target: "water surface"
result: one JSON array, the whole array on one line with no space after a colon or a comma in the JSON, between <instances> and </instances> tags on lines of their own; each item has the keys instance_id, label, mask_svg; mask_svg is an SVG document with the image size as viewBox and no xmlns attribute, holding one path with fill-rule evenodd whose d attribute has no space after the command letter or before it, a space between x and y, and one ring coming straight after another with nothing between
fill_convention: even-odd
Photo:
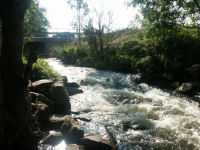
<instances>
[{"instance_id":1,"label":"water surface","mask_svg":"<svg viewBox=\"0 0 200 150\"><path fill-rule=\"evenodd\" d=\"M105 131L109 131L117 143L119 150L196 150L200 150L200 110L197 103L188 101L186 98L172 95L158 88L152 87L145 83L138 84L139 75L125 74L117 73L109 71L102 71L91 68L68 66L64 66L58 59L51 58L46 61L59 73L63 76L67 76L69 82L75 82L81 85L83 93L71 96L72 111L76 112L80 112L79 117L91 119L91 123L81 122L84 127L85 132L92 132L100 134L105 137ZM60 150L65 150L63 142L59 149Z\"/></svg>"}]
</instances>

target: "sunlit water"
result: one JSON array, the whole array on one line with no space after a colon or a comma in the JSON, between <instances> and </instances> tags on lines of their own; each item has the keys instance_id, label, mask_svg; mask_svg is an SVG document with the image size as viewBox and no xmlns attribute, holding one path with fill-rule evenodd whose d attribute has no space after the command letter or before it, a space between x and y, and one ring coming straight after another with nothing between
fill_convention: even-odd
<instances>
[{"instance_id":1,"label":"sunlit water","mask_svg":"<svg viewBox=\"0 0 200 150\"><path fill-rule=\"evenodd\" d=\"M200 150L200 109L197 103L193 102L194 103L189 102L186 98L174 96L160 89L152 87L144 83L137 84L136 80L140 77L136 75L123 74L106 71L101 71L90 68L81 67L65 66L58 60L54 59L48 59L47 62L59 73L63 76L67 76L69 82L76 82L81 85L82 93L71 97L72 111L77 112L81 112L79 117L87 118L93 121L90 123L85 123L85 132L90 131L103 134L106 127L116 140L118 145L118 149L123 150ZM65 143L62 143L62 146L58 145L57 150L64 150Z\"/></svg>"}]
</instances>

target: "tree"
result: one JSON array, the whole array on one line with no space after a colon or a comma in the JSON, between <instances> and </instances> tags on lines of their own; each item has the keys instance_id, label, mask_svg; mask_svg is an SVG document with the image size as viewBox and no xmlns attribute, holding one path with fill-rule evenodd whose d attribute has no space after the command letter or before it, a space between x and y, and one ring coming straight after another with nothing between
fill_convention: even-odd
<instances>
[{"instance_id":1,"label":"tree","mask_svg":"<svg viewBox=\"0 0 200 150\"><path fill-rule=\"evenodd\" d=\"M98 51L102 54L105 46L109 40L109 36L111 36L107 33L110 33L112 29L111 30L112 22L112 13L109 11L105 13L105 11L100 11L95 10L94 13L95 11L93 18L90 18L88 24L89 25L86 25L84 29L84 33L88 42L89 45L91 49Z\"/></svg>"},{"instance_id":2,"label":"tree","mask_svg":"<svg viewBox=\"0 0 200 150\"><path fill-rule=\"evenodd\" d=\"M98 46L97 43L96 28L95 30L92 19L90 19L88 23L89 24L85 26L84 29L84 33L86 37L86 39L91 50L97 50L98 47L96 46Z\"/></svg>"},{"instance_id":3,"label":"tree","mask_svg":"<svg viewBox=\"0 0 200 150\"><path fill-rule=\"evenodd\" d=\"M112 21L112 14L109 10L108 12L102 11L100 12L96 11L97 25L97 34L99 46L100 53L101 51L102 53L105 46L105 42L109 40L107 39L105 39L105 34L107 34L111 31Z\"/></svg>"},{"instance_id":4,"label":"tree","mask_svg":"<svg viewBox=\"0 0 200 150\"><path fill-rule=\"evenodd\" d=\"M68 2L71 7L72 8L76 10L77 14L76 13L76 18L74 24L74 29L75 27L77 34L78 32L78 45L80 48L81 42L81 32L83 28L84 17L83 19L83 17L87 15L89 10L87 2L84 0L68 0Z\"/></svg>"},{"instance_id":5,"label":"tree","mask_svg":"<svg viewBox=\"0 0 200 150\"><path fill-rule=\"evenodd\" d=\"M103 13L102 11L99 15L98 13L98 17L97 15L98 19L97 22L98 20L97 24L98 22L98 27L97 32L99 43L99 48L100 52L102 52L104 47L104 37L105 25L103 23Z\"/></svg>"},{"instance_id":6,"label":"tree","mask_svg":"<svg viewBox=\"0 0 200 150\"><path fill-rule=\"evenodd\" d=\"M44 16L44 12L45 10L41 8L39 8L39 5L37 0L32 0L31 3L31 5L29 9L27 10L24 21L24 35L27 37L36 36L36 34L46 33L47 32L48 24L49 24L47 19L45 15Z\"/></svg>"}]
</instances>

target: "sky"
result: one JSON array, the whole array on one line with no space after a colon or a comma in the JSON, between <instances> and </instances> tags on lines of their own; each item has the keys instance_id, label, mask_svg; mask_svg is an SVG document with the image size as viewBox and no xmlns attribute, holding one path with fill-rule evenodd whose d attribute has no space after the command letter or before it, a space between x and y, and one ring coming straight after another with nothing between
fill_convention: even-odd
<instances>
[{"instance_id":1,"label":"sky","mask_svg":"<svg viewBox=\"0 0 200 150\"><path fill-rule=\"evenodd\" d=\"M127 27L131 25L132 22L134 22L135 16L139 13L138 9L132 7L128 7L126 2L128 1L126 0L87 0L89 7L92 13L96 9L98 13L104 10L106 12L112 12L112 26L113 30L122 29ZM64 32L65 31L74 31L73 27L72 26L72 22L74 18L75 11L71 9L69 5L67 4L67 0L39 0L40 7L45 9L46 10L45 15L46 15L50 25L49 30L50 31Z\"/></svg>"}]
</instances>

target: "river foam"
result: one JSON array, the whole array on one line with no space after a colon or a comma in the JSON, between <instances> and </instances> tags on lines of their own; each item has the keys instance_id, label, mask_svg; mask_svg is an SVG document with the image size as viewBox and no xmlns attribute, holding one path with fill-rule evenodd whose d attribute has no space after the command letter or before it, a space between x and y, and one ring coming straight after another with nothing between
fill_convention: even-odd
<instances>
[{"instance_id":1,"label":"river foam","mask_svg":"<svg viewBox=\"0 0 200 150\"><path fill-rule=\"evenodd\" d=\"M158 88L152 87L145 83L138 84L136 81L139 77L139 75L124 74L107 71L100 71L95 69L89 68L69 66L64 66L58 59L47 59L46 61L59 73L63 76L67 76L70 83L71 82L76 82L80 84L83 91L83 93L75 95L71 97L72 111L77 111L81 112L79 116L91 119L93 123L101 125L107 128L113 135L115 137L118 144L118 149L123 150L167 150L200 150L200 110L198 104L194 102L189 102L186 98L175 96ZM96 128L97 132L101 132Z\"/></svg>"}]
</instances>

